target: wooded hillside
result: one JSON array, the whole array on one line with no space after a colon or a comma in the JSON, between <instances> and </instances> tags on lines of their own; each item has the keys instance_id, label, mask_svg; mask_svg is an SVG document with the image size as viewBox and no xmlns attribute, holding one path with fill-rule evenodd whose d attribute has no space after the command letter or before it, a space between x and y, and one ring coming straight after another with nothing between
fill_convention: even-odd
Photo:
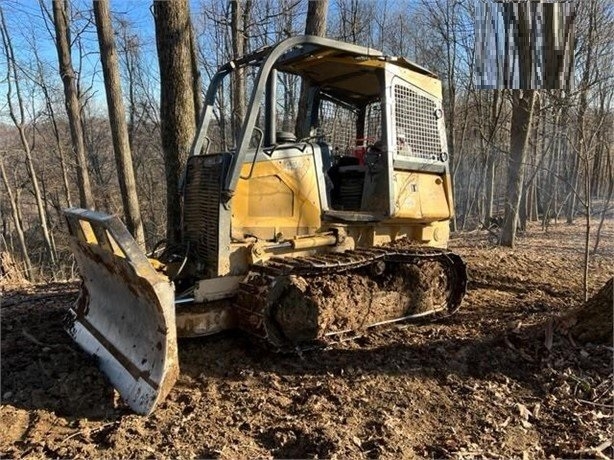
<instances>
[{"instance_id":1,"label":"wooded hillside","mask_svg":"<svg viewBox=\"0 0 614 460\"><path fill-rule=\"evenodd\" d=\"M227 61L306 30L353 43L369 46L393 55L405 56L439 75L444 84L444 103L456 205L453 229L466 230L496 226L504 228L496 242L512 246L529 221L540 221L543 228L589 216L598 218L611 210L614 179L614 117L612 99L614 92L614 11L606 0L579 1L575 13L575 87L564 90L476 90L475 6L473 1L453 0L332 0L328 2L304 2L287 0L172 2L184 11L173 13L165 1L150 9L110 2L110 22L106 25L89 2L42 1L38 4L3 3L0 7L2 77L0 107L0 146L3 192L0 198L1 246L11 257L21 277L32 280L63 279L75 275L61 216L61 208L79 205L121 215L144 242L149 250L163 238L177 239L178 210L176 186L195 125L190 114L199 109L201 96L216 68ZM255 74L245 71L218 93L211 150L232 149ZM300 111L301 81L284 74L277 83L283 106L278 112L278 127L292 131ZM196 90L182 102L185 110L170 112L165 100L188 90ZM120 77L112 82L103 54L110 49ZM117 118L123 109L127 134L114 140ZM588 254L599 249L599 231L584 242ZM116 97L113 110L108 111L105 97L105 85ZM514 144L515 134L523 122L527 136ZM130 176L131 162L136 185L125 185ZM165 53L173 45L185 50ZM514 218L506 218L506 208L513 210ZM520 109L526 116L513 123ZM169 82L176 82L178 89L170 90Z\"/></svg>"}]
</instances>

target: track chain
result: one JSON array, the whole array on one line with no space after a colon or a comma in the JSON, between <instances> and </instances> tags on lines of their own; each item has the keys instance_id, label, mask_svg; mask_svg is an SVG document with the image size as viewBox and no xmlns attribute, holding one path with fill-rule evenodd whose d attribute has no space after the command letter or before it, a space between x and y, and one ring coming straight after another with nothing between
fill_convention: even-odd
<instances>
[{"instance_id":1,"label":"track chain","mask_svg":"<svg viewBox=\"0 0 614 460\"><path fill-rule=\"evenodd\" d=\"M288 258L274 257L262 264L251 264L247 278L240 284L235 306L240 311L239 318L240 327L277 349L285 349L285 340L266 320L266 313L271 305L283 294L283 278L290 276L323 276L342 273L369 267L376 271L379 262L420 266L424 262L438 262L444 267L453 287L448 297L448 306L446 316L455 313L459 308L466 291L466 266L458 255L447 250L428 247L419 247L408 249L397 249L393 247L380 247L367 249L357 249L339 253L328 253L315 256ZM328 342L334 341L333 334L327 334ZM388 323L406 320L411 317L405 317ZM340 337L348 334L334 333ZM441 310L433 313L442 314ZM289 349L295 352L295 347Z\"/></svg>"}]
</instances>

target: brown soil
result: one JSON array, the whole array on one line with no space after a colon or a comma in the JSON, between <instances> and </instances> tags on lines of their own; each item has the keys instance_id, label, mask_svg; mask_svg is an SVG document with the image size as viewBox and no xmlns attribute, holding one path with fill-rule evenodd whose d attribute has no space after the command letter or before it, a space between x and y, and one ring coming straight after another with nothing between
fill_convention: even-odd
<instances>
[{"instance_id":1,"label":"brown soil","mask_svg":"<svg viewBox=\"0 0 614 460\"><path fill-rule=\"evenodd\" d=\"M131 414L99 373L94 361L84 356L70 341L61 324L68 306L76 299L76 285L69 284L5 290L2 302L0 444L1 457L125 458L130 457L178 458L207 457L240 458L268 457L331 458L409 458L612 457L613 409L612 346L579 344L552 327L551 317L570 311L581 304L581 226L558 225L547 234L533 227L514 250L490 246L482 233L465 234L452 241L452 248L466 259L470 273L469 290L462 309L452 317L430 323L426 321L375 331L353 342L345 342L331 349L294 354L277 354L256 347L239 332L180 342L181 376L169 397L149 418ZM614 272L614 222L607 223L601 252L592 259L590 270L592 292L596 292Z\"/></svg>"},{"instance_id":2,"label":"brown soil","mask_svg":"<svg viewBox=\"0 0 614 460\"><path fill-rule=\"evenodd\" d=\"M582 342L589 342L611 344L614 338L613 320L614 306L614 278L611 278L595 295L579 308L564 319L564 322L571 327L570 331L576 338Z\"/></svg>"}]
</instances>

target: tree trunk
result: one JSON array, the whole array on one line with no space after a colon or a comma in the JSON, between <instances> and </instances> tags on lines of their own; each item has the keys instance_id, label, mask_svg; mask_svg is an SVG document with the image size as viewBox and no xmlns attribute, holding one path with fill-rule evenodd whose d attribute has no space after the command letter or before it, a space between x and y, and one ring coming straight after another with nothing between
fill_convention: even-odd
<instances>
[{"instance_id":1,"label":"tree trunk","mask_svg":"<svg viewBox=\"0 0 614 460\"><path fill-rule=\"evenodd\" d=\"M22 126L18 128L23 148L24 147L26 168L33 187L37 211L46 248L51 264L55 266L56 258L47 221L47 217L44 203L44 199L40 189L39 183L32 159L31 149Z\"/></svg>"},{"instance_id":2,"label":"tree trunk","mask_svg":"<svg viewBox=\"0 0 614 460\"><path fill-rule=\"evenodd\" d=\"M570 195L566 210L566 220L567 224L572 224L575 218L576 210L576 198L577 190L579 182L580 164L580 155L574 155L573 160L572 167L570 171L568 180L571 185L569 188Z\"/></svg>"},{"instance_id":3,"label":"tree trunk","mask_svg":"<svg viewBox=\"0 0 614 460\"><path fill-rule=\"evenodd\" d=\"M70 38L68 23L68 6L66 0L53 0L53 12L56 37L56 46L58 57L60 73L64 87L65 101L74 152L76 157L77 181L81 207L93 209L94 203L87 166L84 139L81 120L81 109L78 96L74 70L72 64Z\"/></svg>"},{"instance_id":4,"label":"tree trunk","mask_svg":"<svg viewBox=\"0 0 614 460\"><path fill-rule=\"evenodd\" d=\"M578 141L578 146L573 165L572 175L569 181L571 184L570 191L571 195L567 212L567 223L572 224L575 217L575 210L577 198L581 160L585 158L588 154L585 143L586 125L586 114L588 107L588 93L589 89L593 63L594 44L596 37L595 24L597 13L595 8L597 2L591 2L588 17L588 34L586 46L586 59L581 79L580 88L576 130ZM589 170L586 168L585 174L589 175Z\"/></svg>"},{"instance_id":5,"label":"tree trunk","mask_svg":"<svg viewBox=\"0 0 614 460\"><path fill-rule=\"evenodd\" d=\"M493 145L487 159L486 172L486 196L484 214L484 224L489 225L491 220L493 216L493 211L495 183L495 171L496 159L495 155L496 151Z\"/></svg>"},{"instance_id":6,"label":"tree trunk","mask_svg":"<svg viewBox=\"0 0 614 460\"><path fill-rule=\"evenodd\" d=\"M328 7L328 0L310 0L308 3L307 18L306 16L305 34L308 35L325 36L326 34L327 15Z\"/></svg>"},{"instance_id":7,"label":"tree trunk","mask_svg":"<svg viewBox=\"0 0 614 460\"><path fill-rule=\"evenodd\" d=\"M161 134L165 165L167 192L167 238L170 244L180 243L181 239L181 214L179 182L185 166L195 132L195 121L196 113L193 83L194 79L192 62L191 25L187 0L165 1L157 0L153 2L161 91L160 100Z\"/></svg>"},{"instance_id":8,"label":"tree trunk","mask_svg":"<svg viewBox=\"0 0 614 460\"><path fill-rule=\"evenodd\" d=\"M101 57L105 86L111 131L122 201L128 230L132 233L137 243L141 248L145 250L145 242L143 226L138 199L131 152L120 80L118 57L116 52L109 8L108 0L94 0L93 5Z\"/></svg>"},{"instance_id":9,"label":"tree trunk","mask_svg":"<svg viewBox=\"0 0 614 460\"><path fill-rule=\"evenodd\" d=\"M591 215L592 207L590 191L589 157L584 157L585 169L584 183L585 195L585 204L584 202L586 216L585 217L585 236L584 257L583 276L584 296L584 300L588 302L588 282L589 260L590 230L591 232Z\"/></svg>"},{"instance_id":10,"label":"tree trunk","mask_svg":"<svg viewBox=\"0 0 614 460\"><path fill-rule=\"evenodd\" d=\"M490 150L487 157L486 164L486 194L485 203L484 224L489 225L493 215L494 193L495 188L496 160L497 150L495 144L495 136L497 129L497 123L499 119L501 106L503 101L499 102L502 91L496 90L493 93L493 98L490 115L490 125L488 142Z\"/></svg>"},{"instance_id":11,"label":"tree trunk","mask_svg":"<svg viewBox=\"0 0 614 460\"><path fill-rule=\"evenodd\" d=\"M328 6L328 0L309 0L305 28L305 35L326 36L326 29ZM309 83L303 79L301 82L301 87L298 108L296 123L296 132L299 139L307 137L310 134L306 128L305 120L310 114L307 113L307 109L309 88Z\"/></svg>"},{"instance_id":12,"label":"tree trunk","mask_svg":"<svg viewBox=\"0 0 614 460\"><path fill-rule=\"evenodd\" d=\"M232 129L234 142L238 142L243 120L245 116L245 99L246 95L245 78L245 68L238 68L233 72L232 79L232 103L233 107L232 118ZM241 57L245 54L245 32L243 27L244 23L243 18L244 14L242 0L231 0L231 29L232 43L233 59L237 59Z\"/></svg>"},{"instance_id":13,"label":"tree trunk","mask_svg":"<svg viewBox=\"0 0 614 460\"><path fill-rule=\"evenodd\" d=\"M191 66L193 81L192 79L193 89L194 108L195 118L195 124L198 125L201 111L203 106L203 97L202 93L203 89L200 69L198 59L198 44L190 18L189 20L190 48Z\"/></svg>"},{"instance_id":14,"label":"tree trunk","mask_svg":"<svg viewBox=\"0 0 614 460\"><path fill-rule=\"evenodd\" d=\"M30 281L32 281L32 265L29 256L27 246L26 246L24 233L18 210L18 204L5 171L3 159L0 156L0 171L3 182L7 191L13 219L19 242L23 260L25 265L26 273L26 278Z\"/></svg>"},{"instance_id":15,"label":"tree trunk","mask_svg":"<svg viewBox=\"0 0 614 460\"><path fill-rule=\"evenodd\" d=\"M528 137L529 137L535 94L534 90L512 90L513 103L510 139L510 155L508 165L506 202L505 203L505 215L501 237L501 245L510 247L514 247L520 202L522 193L524 174L524 166L526 157Z\"/></svg>"},{"instance_id":16,"label":"tree trunk","mask_svg":"<svg viewBox=\"0 0 614 460\"><path fill-rule=\"evenodd\" d=\"M527 184L523 184L520 203L519 207L518 220L518 229L522 232L526 231L527 223Z\"/></svg>"}]
</instances>

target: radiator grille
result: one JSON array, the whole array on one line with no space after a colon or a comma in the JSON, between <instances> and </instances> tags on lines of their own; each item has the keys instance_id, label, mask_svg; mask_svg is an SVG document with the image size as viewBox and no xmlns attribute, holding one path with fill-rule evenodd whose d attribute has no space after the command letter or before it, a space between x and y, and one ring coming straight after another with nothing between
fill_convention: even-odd
<instances>
[{"instance_id":1,"label":"radiator grille","mask_svg":"<svg viewBox=\"0 0 614 460\"><path fill-rule=\"evenodd\" d=\"M220 201L223 180L227 162L224 154L216 155L194 156L189 158L186 170L186 176L184 200L184 239L189 243L191 259L204 269L216 270L219 251L219 235Z\"/></svg>"},{"instance_id":2,"label":"radiator grille","mask_svg":"<svg viewBox=\"0 0 614 460\"><path fill-rule=\"evenodd\" d=\"M395 95L395 120L397 136L397 154L405 156L432 160L439 159L442 152L441 140L439 132L437 119L435 113L437 107L433 101L404 86L395 85L394 89Z\"/></svg>"}]
</instances>

